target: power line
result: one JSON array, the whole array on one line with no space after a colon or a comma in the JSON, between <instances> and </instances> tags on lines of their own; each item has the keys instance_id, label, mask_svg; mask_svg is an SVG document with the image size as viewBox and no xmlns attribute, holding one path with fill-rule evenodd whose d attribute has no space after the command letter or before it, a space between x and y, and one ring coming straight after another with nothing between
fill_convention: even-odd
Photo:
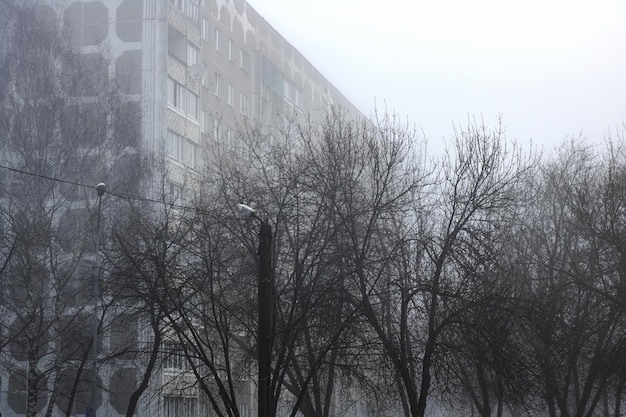
<instances>
[{"instance_id":1,"label":"power line","mask_svg":"<svg viewBox=\"0 0 626 417\"><path fill-rule=\"evenodd\" d=\"M14 172L27 175L41 178L57 182L69 184L82 187L93 188L95 189L97 187L93 187L83 184L79 183L52 177L40 174L30 172L2 165L0 165L0 168Z\"/></svg>"},{"instance_id":2,"label":"power line","mask_svg":"<svg viewBox=\"0 0 626 417\"><path fill-rule=\"evenodd\" d=\"M21 174L40 178L60 183L63 183L84 188L90 188L96 191L97 187L73 181L65 180L58 178L10 167L2 165L0 165L0 169L4 169L10 171ZM143 197L124 195L109 191L105 191L105 193L124 200L133 201L139 201L163 204L167 204L172 207L183 209L195 209L197 208L171 203L166 203L165 201Z\"/></svg>"}]
</instances>

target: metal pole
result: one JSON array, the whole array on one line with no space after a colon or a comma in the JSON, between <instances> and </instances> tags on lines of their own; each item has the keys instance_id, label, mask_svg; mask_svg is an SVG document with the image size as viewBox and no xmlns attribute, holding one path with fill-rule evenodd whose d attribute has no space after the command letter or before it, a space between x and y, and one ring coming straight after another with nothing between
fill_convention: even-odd
<instances>
[{"instance_id":1,"label":"metal pole","mask_svg":"<svg viewBox=\"0 0 626 417\"><path fill-rule=\"evenodd\" d=\"M93 291L92 300L93 304L92 319L92 367L91 390L91 399L90 404L87 408L86 413L86 417L95 417L96 413L97 393L97 383L98 377L97 366L98 344L98 313L99 291L100 255L100 234L101 212L101 207L102 197L106 189L105 183L99 183L96 189L98 194L98 205L95 244L94 273L93 276Z\"/></svg>"},{"instance_id":2,"label":"metal pole","mask_svg":"<svg viewBox=\"0 0 626 417\"><path fill-rule=\"evenodd\" d=\"M273 321L273 285L271 260L272 244L272 232L271 227L267 221L263 221L260 227L258 252L259 258L258 289L258 313L259 317L258 334L258 417L270 417L272 413L271 408L271 397L270 382L271 364Z\"/></svg>"}]
</instances>

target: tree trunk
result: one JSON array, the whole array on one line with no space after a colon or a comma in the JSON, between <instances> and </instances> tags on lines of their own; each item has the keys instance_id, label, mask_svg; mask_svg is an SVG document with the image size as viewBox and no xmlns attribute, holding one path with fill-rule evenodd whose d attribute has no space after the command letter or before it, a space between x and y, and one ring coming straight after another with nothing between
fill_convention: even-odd
<instances>
[{"instance_id":1,"label":"tree trunk","mask_svg":"<svg viewBox=\"0 0 626 417\"><path fill-rule=\"evenodd\" d=\"M132 393L127 410L126 417L133 417L135 413L139 399L148 386L153 371L158 358L162 339L157 320L152 320L152 326L154 334L154 340L150 354L150 358L147 365L140 386Z\"/></svg>"}]
</instances>

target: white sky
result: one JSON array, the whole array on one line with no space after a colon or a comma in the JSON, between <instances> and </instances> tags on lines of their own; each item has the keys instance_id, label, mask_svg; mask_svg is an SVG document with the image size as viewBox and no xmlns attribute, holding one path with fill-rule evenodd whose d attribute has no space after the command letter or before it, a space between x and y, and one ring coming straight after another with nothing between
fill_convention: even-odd
<instances>
[{"instance_id":1,"label":"white sky","mask_svg":"<svg viewBox=\"0 0 626 417\"><path fill-rule=\"evenodd\" d=\"M488 125L495 125L497 114L502 114L508 137L526 144L530 141L548 151L566 138L581 133L593 142L600 142L610 130L613 135L626 122L626 0L264 0L247 0L250 4L364 113L369 116L375 107L396 113L424 132L432 150L453 133L453 125L466 124L468 116L483 117Z\"/></svg>"}]
</instances>

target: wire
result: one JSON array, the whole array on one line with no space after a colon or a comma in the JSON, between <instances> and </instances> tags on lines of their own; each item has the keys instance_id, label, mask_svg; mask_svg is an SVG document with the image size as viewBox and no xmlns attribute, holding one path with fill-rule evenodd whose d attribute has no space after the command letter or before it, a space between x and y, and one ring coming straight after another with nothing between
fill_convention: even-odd
<instances>
[{"instance_id":1,"label":"wire","mask_svg":"<svg viewBox=\"0 0 626 417\"><path fill-rule=\"evenodd\" d=\"M82 183L66 180L26 171L2 165L0 165L0 169L3 169L17 173L27 175L61 183L69 184L75 186L97 190L96 186L87 185ZM166 203L165 201L142 197L124 195L109 191L105 191L104 193L124 200L133 201L141 201L155 203L165 203L174 208L187 209L196 209L196 208L173 203Z\"/></svg>"},{"instance_id":2,"label":"wire","mask_svg":"<svg viewBox=\"0 0 626 417\"><path fill-rule=\"evenodd\" d=\"M25 171L18 169L0 165L0 168L14 172L24 174L41 178L62 183L65 183L82 187L95 188L87 185L75 182L60 179L51 177L44 175Z\"/></svg>"}]
</instances>

